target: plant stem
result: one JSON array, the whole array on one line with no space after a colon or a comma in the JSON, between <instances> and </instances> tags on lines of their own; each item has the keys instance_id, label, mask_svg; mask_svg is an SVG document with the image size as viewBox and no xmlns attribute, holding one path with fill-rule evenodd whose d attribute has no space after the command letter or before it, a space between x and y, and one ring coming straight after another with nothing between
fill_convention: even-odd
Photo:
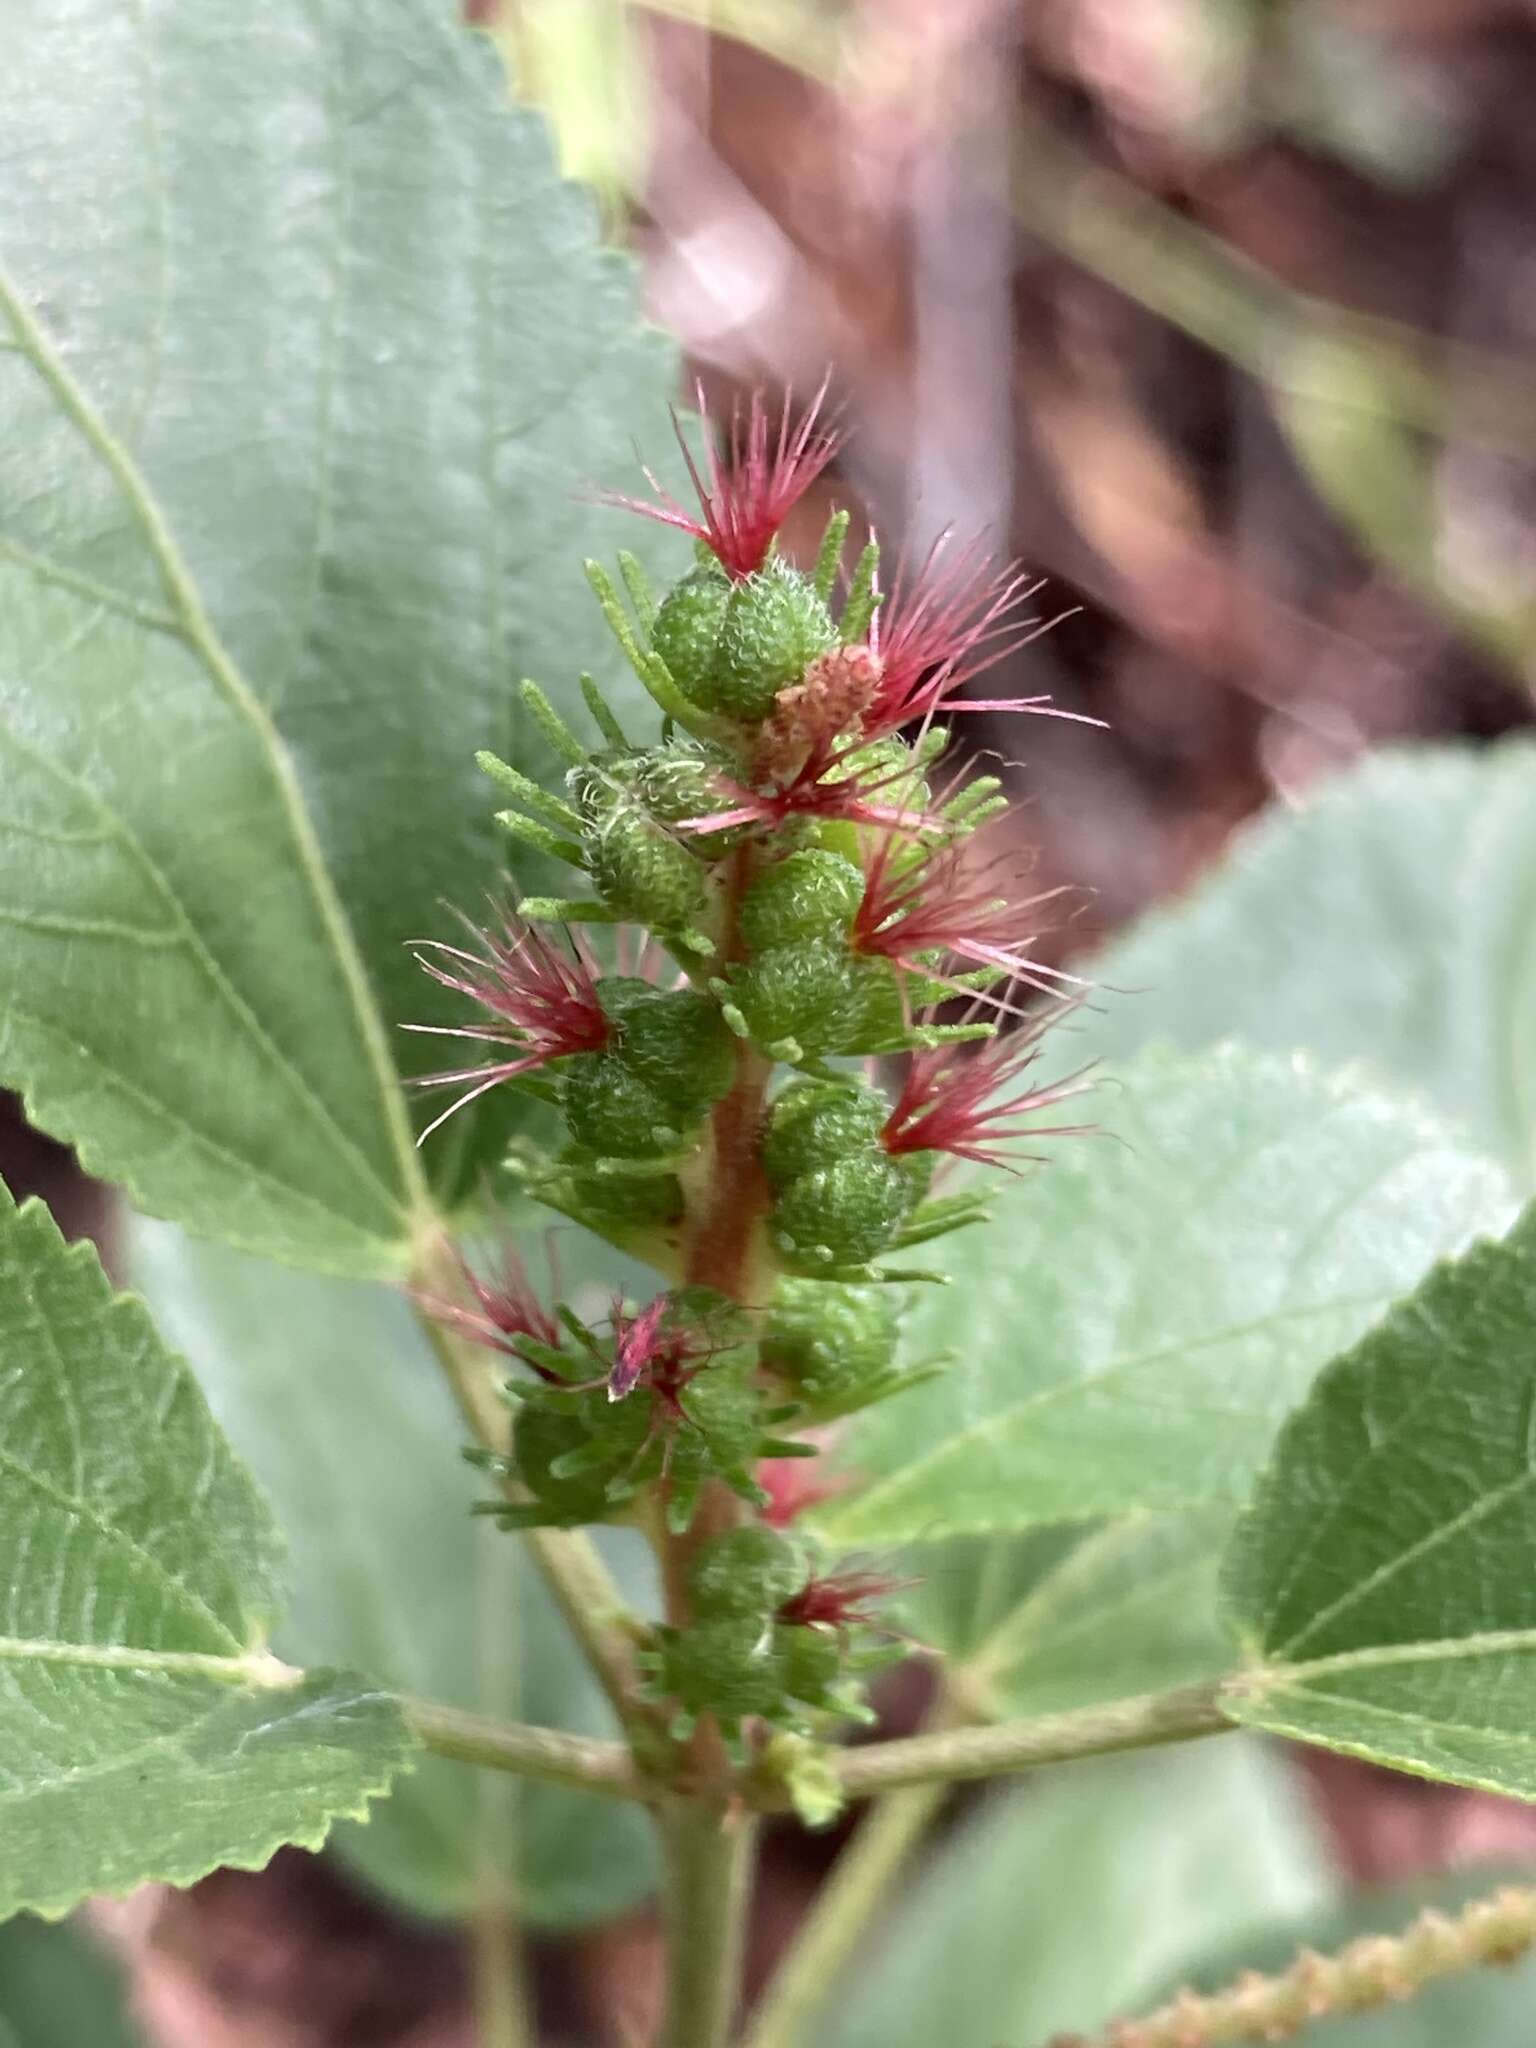
<instances>
[{"instance_id":1,"label":"plant stem","mask_svg":"<svg viewBox=\"0 0 1536 2048\"><path fill-rule=\"evenodd\" d=\"M1186 1991L1145 2019L1115 2022L1095 2036L1057 2036L1049 2048L1227 2048L1227 2044L1259 2044L1281 2039L1320 2019L1371 2010L1410 1997L1433 1981L1475 1966L1512 1963L1536 1946L1536 1888L1511 1887L1470 1905L1452 1918L1429 1910L1399 1935L1361 1937L1329 1957L1303 1950L1287 1970L1270 1978L1251 1972L1209 1997Z\"/></svg>"},{"instance_id":2,"label":"plant stem","mask_svg":"<svg viewBox=\"0 0 1536 2048\"><path fill-rule=\"evenodd\" d=\"M743 1812L700 1799L669 1802L661 1817L666 1856L665 1906L668 1962L667 2010L658 2048L726 2048L738 2000L742 1955L757 1823Z\"/></svg>"},{"instance_id":3,"label":"plant stem","mask_svg":"<svg viewBox=\"0 0 1536 2048\"><path fill-rule=\"evenodd\" d=\"M632 1639L615 1620L626 1612L626 1604L590 1537L578 1530L536 1529L526 1532L526 1541L551 1593L622 1722L635 1712L638 1686ZM418 1319L442 1367L462 1413L477 1442L486 1449L505 1453L508 1440L508 1414L482 1361L420 1309ZM424 1293L452 1297L454 1278L440 1278L444 1249L435 1243L419 1261L417 1283Z\"/></svg>"},{"instance_id":4,"label":"plant stem","mask_svg":"<svg viewBox=\"0 0 1536 2048\"><path fill-rule=\"evenodd\" d=\"M1215 1681L1154 1695L1146 1695L1064 1713L982 1727L947 1729L849 1751L838 1760L838 1777L849 1797L937 1781L951 1783L983 1779L1075 1758L1184 1741L1234 1728L1220 1702L1226 1681Z\"/></svg>"},{"instance_id":5,"label":"plant stem","mask_svg":"<svg viewBox=\"0 0 1536 2048\"><path fill-rule=\"evenodd\" d=\"M483 1873L470 1927L477 2048L534 2048L536 2037L527 1997L522 1944L515 1907L496 1875Z\"/></svg>"},{"instance_id":6,"label":"plant stem","mask_svg":"<svg viewBox=\"0 0 1536 2048\"><path fill-rule=\"evenodd\" d=\"M573 1735L560 1730L506 1721L436 1703L407 1699L402 1703L406 1719L426 1748L445 1757L547 1782L559 1783L616 1798L643 1801L651 1799L655 1791L636 1770L626 1744Z\"/></svg>"},{"instance_id":7,"label":"plant stem","mask_svg":"<svg viewBox=\"0 0 1536 2048\"><path fill-rule=\"evenodd\" d=\"M851 1955L886 1898L909 1857L948 1796L949 1785L937 1780L886 1794L872 1808L837 1861L797 1933L743 2039L742 2048L795 2048L827 1999L837 1990Z\"/></svg>"}]
</instances>

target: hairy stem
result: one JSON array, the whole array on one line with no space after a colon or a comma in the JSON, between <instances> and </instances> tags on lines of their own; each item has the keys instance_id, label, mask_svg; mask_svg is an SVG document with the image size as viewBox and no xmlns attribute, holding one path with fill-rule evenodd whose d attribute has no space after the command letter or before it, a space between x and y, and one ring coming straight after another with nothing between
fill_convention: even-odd
<instances>
[{"instance_id":1,"label":"hairy stem","mask_svg":"<svg viewBox=\"0 0 1536 2048\"><path fill-rule=\"evenodd\" d=\"M667 2009L658 2048L726 2048L736 2009L757 1824L749 1815L706 1800L671 1801L661 1816L666 1855L665 1907L668 1960Z\"/></svg>"},{"instance_id":2,"label":"hairy stem","mask_svg":"<svg viewBox=\"0 0 1536 2048\"><path fill-rule=\"evenodd\" d=\"M1063 1713L981 1727L946 1729L849 1751L838 1760L838 1775L844 1792L851 1797L937 1781L949 1783L979 1780L1075 1758L1184 1741L1233 1729L1221 1703L1223 1682L1218 1681Z\"/></svg>"},{"instance_id":3,"label":"hairy stem","mask_svg":"<svg viewBox=\"0 0 1536 2048\"><path fill-rule=\"evenodd\" d=\"M402 1703L406 1719L424 1746L435 1754L545 1782L558 1783L621 1799L644 1801L653 1797L656 1789L635 1770L629 1748L622 1743L574 1735L561 1730L507 1721L436 1703L408 1699Z\"/></svg>"},{"instance_id":4,"label":"hairy stem","mask_svg":"<svg viewBox=\"0 0 1536 2048\"><path fill-rule=\"evenodd\" d=\"M470 1927L477 2048L534 2048L536 2037L528 2001L520 1932L514 1898L499 1874L483 1873Z\"/></svg>"},{"instance_id":5,"label":"hairy stem","mask_svg":"<svg viewBox=\"0 0 1536 2048\"><path fill-rule=\"evenodd\" d=\"M840 1985L852 1954L947 1797L949 1785L934 1781L886 1794L872 1808L837 1861L807 1915L743 2038L742 2048L797 2048Z\"/></svg>"},{"instance_id":6,"label":"hairy stem","mask_svg":"<svg viewBox=\"0 0 1536 2048\"><path fill-rule=\"evenodd\" d=\"M1057 2036L1048 2048L1222 2048L1222 2044L1259 2044L1285 2038L1313 2022L1340 2015L1368 2011L1411 1996L1439 1978L1482 1965L1511 1963L1536 1946L1536 1888L1511 1886L1470 1905L1452 1918L1429 1910L1398 1936L1366 1936L1327 1956L1303 1950L1288 1969L1271 1978L1250 1971L1229 1987L1207 1996L1184 1991L1166 2006L1142 2020L1114 2022L1100 2034Z\"/></svg>"}]
</instances>

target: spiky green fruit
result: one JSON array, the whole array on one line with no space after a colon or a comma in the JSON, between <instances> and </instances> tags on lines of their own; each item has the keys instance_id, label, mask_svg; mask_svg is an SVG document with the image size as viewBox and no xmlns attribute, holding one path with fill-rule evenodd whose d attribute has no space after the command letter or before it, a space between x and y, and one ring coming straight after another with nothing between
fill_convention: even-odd
<instances>
[{"instance_id":1,"label":"spiky green fruit","mask_svg":"<svg viewBox=\"0 0 1536 2048\"><path fill-rule=\"evenodd\" d=\"M882 1154L849 1157L801 1175L779 1192L771 1220L772 1237L784 1258L798 1270L809 1273L865 1264L887 1249L909 1210L910 1200L906 1177Z\"/></svg>"},{"instance_id":2,"label":"spiky green fruit","mask_svg":"<svg viewBox=\"0 0 1536 2048\"><path fill-rule=\"evenodd\" d=\"M706 905L710 870L702 858L626 796L591 821L583 839L583 853L598 896L617 917L644 923L659 931L679 931L696 925Z\"/></svg>"},{"instance_id":3,"label":"spiky green fruit","mask_svg":"<svg viewBox=\"0 0 1536 2048\"><path fill-rule=\"evenodd\" d=\"M694 697L704 707L744 723L758 723L772 711L779 691L800 680L809 663L838 644L838 631L827 608L808 579L779 560L771 560L761 571L736 584L730 593L712 669L705 686L708 695Z\"/></svg>"},{"instance_id":4,"label":"spiky green fruit","mask_svg":"<svg viewBox=\"0 0 1536 2048\"><path fill-rule=\"evenodd\" d=\"M788 1698L816 1707L833 1708L838 1705L835 1689L844 1676L845 1663L843 1646L836 1630L818 1626L780 1626L774 1630L774 1647L778 1657L780 1682Z\"/></svg>"},{"instance_id":5,"label":"spiky green fruit","mask_svg":"<svg viewBox=\"0 0 1536 2048\"><path fill-rule=\"evenodd\" d=\"M730 1088L735 1069L735 1046L717 1003L699 991L684 989L662 992L651 989L645 998L628 1002L618 1026L617 1055L643 1081L687 1128Z\"/></svg>"},{"instance_id":6,"label":"spiky green fruit","mask_svg":"<svg viewBox=\"0 0 1536 2048\"><path fill-rule=\"evenodd\" d=\"M725 1619L705 1620L684 1631L668 1631L663 1639L658 1676L658 1688L692 1713L711 1713L730 1725L752 1715L773 1716L782 1709L784 1698L780 1652L775 1631L758 1620Z\"/></svg>"},{"instance_id":7,"label":"spiky green fruit","mask_svg":"<svg viewBox=\"0 0 1536 2048\"><path fill-rule=\"evenodd\" d=\"M773 1184L783 1187L805 1173L851 1155L867 1155L875 1152L879 1134L890 1112L885 1096L859 1083L807 1078L791 1084L772 1103L760 1146L760 1159Z\"/></svg>"},{"instance_id":8,"label":"spiky green fruit","mask_svg":"<svg viewBox=\"0 0 1536 2048\"><path fill-rule=\"evenodd\" d=\"M694 1611L701 1619L748 1618L766 1619L803 1584L807 1568L795 1548L775 1531L761 1524L751 1524L727 1532L703 1546L690 1567L687 1584Z\"/></svg>"},{"instance_id":9,"label":"spiky green fruit","mask_svg":"<svg viewBox=\"0 0 1536 2048\"><path fill-rule=\"evenodd\" d=\"M652 626L651 642L680 690L693 702L709 709L712 701L711 683L732 587L723 569L711 558L686 574L662 602Z\"/></svg>"},{"instance_id":10,"label":"spiky green fruit","mask_svg":"<svg viewBox=\"0 0 1536 2048\"><path fill-rule=\"evenodd\" d=\"M573 1526L610 1519L615 1507L606 1494L607 1474L592 1470L559 1477L551 1468L584 1448L590 1437L582 1414L529 1402L521 1407L514 1432L513 1461L515 1472L551 1525Z\"/></svg>"},{"instance_id":11,"label":"spiky green fruit","mask_svg":"<svg viewBox=\"0 0 1536 2048\"><path fill-rule=\"evenodd\" d=\"M846 936L864 895L865 877L856 863L835 852L807 849L790 853L757 876L743 899L740 916L741 935L749 951L754 954L811 939L830 940Z\"/></svg>"},{"instance_id":12,"label":"spiky green fruit","mask_svg":"<svg viewBox=\"0 0 1536 2048\"><path fill-rule=\"evenodd\" d=\"M663 1155L676 1147L681 1137L675 1111L615 1050L572 1058L561 1080L561 1105L572 1139L587 1153L623 1159L644 1159Z\"/></svg>"},{"instance_id":13,"label":"spiky green fruit","mask_svg":"<svg viewBox=\"0 0 1536 2048\"><path fill-rule=\"evenodd\" d=\"M814 1058L840 1050L856 1013L856 976L847 950L818 940L772 949L729 971L731 998L755 1044L770 1052L790 1042L799 1048L799 1057Z\"/></svg>"},{"instance_id":14,"label":"spiky green fruit","mask_svg":"<svg viewBox=\"0 0 1536 2048\"><path fill-rule=\"evenodd\" d=\"M891 1288L784 1279L775 1294L762 1341L761 1362L801 1398L811 1418L818 1421L855 1411L890 1384L898 1340L898 1311Z\"/></svg>"}]
</instances>

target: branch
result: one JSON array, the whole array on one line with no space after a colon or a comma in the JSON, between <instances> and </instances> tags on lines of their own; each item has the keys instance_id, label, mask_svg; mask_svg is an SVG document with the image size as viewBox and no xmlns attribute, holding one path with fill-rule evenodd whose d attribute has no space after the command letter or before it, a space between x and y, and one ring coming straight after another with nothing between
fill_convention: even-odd
<instances>
[{"instance_id":1,"label":"branch","mask_svg":"<svg viewBox=\"0 0 1536 2048\"><path fill-rule=\"evenodd\" d=\"M659 2048L723 2048L730 2036L738 1998L757 1829L755 1816L718 1807L709 1800L670 1801L661 1814L667 1876L664 1898L668 1964L667 2007Z\"/></svg>"},{"instance_id":2,"label":"branch","mask_svg":"<svg viewBox=\"0 0 1536 2048\"><path fill-rule=\"evenodd\" d=\"M622 1722L628 1723L634 1715L639 1691L632 1638L616 1620L627 1612L626 1603L590 1537L580 1530L538 1528L525 1532L525 1539L555 1600ZM482 1361L418 1307L418 1321L440 1363L467 1424L480 1446L499 1452L506 1451L509 1417ZM439 1270L445 1255L441 1242L430 1244L419 1262L414 1282L423 1294L451 1297L455 1279Z\"/></svg>"},{"instance_id":3,"label":"branch","mask_svg":"<svg viewBox=\"0 0 1536 2048\"><path fill-rule=\"evenodd\" d=\"M573 1735L557 1729L505 1721L440 1704L407 1698L401 1703L407 1722L428 1750L457 1760L620 1798L647 1802L657 1790L639 1774L626 1744Z\"/></svg>"},{"instance_id":4,"label":"branch","mask_svg":"<svg viewBox=\"0 0 1536 2048\"><path fill-rule=\"evenodd\" d=\"M1220 1706L1225 1681L1217 1681L1053 1715L986 1726L944 1730L846 1751L837 1761L838 1779L847 1797L860 1797L902 1786L978 1780L1076 1758L1178 1742L1230 1730L1234 1726Z\"/></svg>"},{"instance_id":5,"label":"branch","mask_svg":"<svg viewBox=\"0 0 1536 2048\"><path fill-rule=\"evenodd\" d=\"M749 2024L741 2048L797 2048L842 1982L851 1957L946 1798L949 1786L936 1781L887 1794L874 1805L832 1867Z\"/></svg>"},{"instance_id":6,"label":"branch","mask_svg":"<svg viewBox=\"0 0 1536 2048\"><path fill-rule=\"evenodd\" d=\"M1453 1918L1428 1910L1400 1935L1363 1937L1328 1957L1304 1949L1286 1971L1272 1978L1251 1972L1209 1997L1186 1991L1146 2019L1114 2022L1100 2034L1057 2036L1047 2048L1220 2048L1220 2044L1259 2044L1281 2039L1320 2019L1371 2010L1412 1996L1433 1981L1479 1965L1512 1963L1536 1945L1536 1888L1509 1888L1470 1905Z\"/></svg>"}]
</instances>

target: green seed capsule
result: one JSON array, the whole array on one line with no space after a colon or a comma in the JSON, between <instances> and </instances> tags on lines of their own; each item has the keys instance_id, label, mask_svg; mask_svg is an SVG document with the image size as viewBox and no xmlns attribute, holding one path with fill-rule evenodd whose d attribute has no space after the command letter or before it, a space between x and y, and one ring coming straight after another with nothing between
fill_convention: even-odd
<instances>
[{"instance_id":1,"label":"green seed capsule","mask_svg":"<svg viewBox=\"0 0 1536 2048\"><path fill-rule=\"evenodd\" d=\"M715 1001L701 992L686 989L664 992L649 989L644 1000L635 999L626 1006L619 1029L617 1052L625 1064L655 1092L676 1119L689 1128L729 1089L735 1072L735 1044Z\"/></svg>"},{"instance_id":2,"label":"green seed capsule","mask_svg":"<svg viewBox=\"0 0 1536 2048\"><path fill-rule=\"evenodd\" d=\"M771 1221L774 1238L784 1256L805 1272L865 1263L886 1249L908 1213L909 1199L906 1177L883 1155L851 1157L801 1175L780 1192Z\"/></svg>"},{"instance_id":3,"label":"green seed capsule","mask_svg":"<svg viewBox=\"0 0 1536 2048\"><path fill-rule=\"evenodd\" d=\"M786 1696L812 1706L832 1707L837 1704L833 1691L844 1674L844 1649L836 1631L818 1626L779 1626L774 1630L774 1647L778 1657L780 1680Z\"/></svg>"},{"instance_id":4,"label":"green seed capsule","mask_svg":"<svg viewBox=\"0 0 1536 2048\"><path fill-rule=\"evenodd\" d=\"M839 1050L856 1013L856 983L853 965L845 949L815 940L798 945L771 949L729 972L731 995L755 1043L766 1050L792 1039L806 1059Z\"/></svg>"},{"instance_id":5,"label":"green seed capsule","mask_svg":"<svg viewBox=\"0 0 1536 2048\"><path fill-rule=\"evenodd\" d=\"M712 1712L732 1724L749 1715L773 1715L783 1707L783 1691L780 1655L775 1632L756 1620L717 1619L704 1621L685 1631L670 1632L664 1646L659 1677L660 1688L692 1712Z\"/></svg>"},{"instance_id":6,"label":"green seed capsule","mask_svg":"<svg viewBox=\"0 0 1536 2048\"><path fill-rule=\"evenodd\" d=\"M601 820L628 801L627 793L640 757L632 752L610 751L596 754L570 768L565 777L566 792L571 802L584 818L594 821Z\"/></svg>"},{"instance_id":7,"label":"green seed capsule","mask_svg":"<svg viewBox=\"0 0 1536 2048\"><path fill-rule=\"evenodd\" d=\"M755 1376L755 1361L750 1353L736 1352L718 1358L695 1376L681 1400L693 1427L680 1429L674 1445L672 1471L679 1474L695 1468L706 1473L754 1463L762 1431L762 1400Z\"/></svg>"},{"instance_id":8,"label":"green seed capsule","mask_svg":"<svg viewBox=\"0 0 1536 2048\"><path fill-rule=\"evenodd\" d=\"M573 1140L586 1151L607 1157L642 1160L672 1151L680 1139L674 1110L613 1051L572 1058L562 1079L561 1105Z\"/></svg>"},{"instance_id":9,"label":"green seed capsule","mask_svg":"<svg viewBox=\"0 0 1536 2048\"><path fill-rule=\"evenodd\" d=\"M840 1051L848 1053L870 1052L903 1041L912 1024L912 1002L910 994L905 1005L900 978L888 960L875 958L855 961L855 996L853 1020Z\"/></svg>"},{"instance_id":10,"label":"green seed capsule","mask_svg":"<svg viewBox=\"0 0 1536 2048\"><path fill-rule=\"evenodd\" d=\"M584 1472L564 1478L554 1476L550 1468L558 1461L582 1450L591 1439L582 1415L529 1402L521 1408L514 1435L513 1462L519 1478L553 1522L569 1526L611 1518L614 1506L605 1496L606 1472Z\"/></svg>"},{"instance_id":11,"label":"green seed capsule","mask_svg":"<svg viewBox=\"0 0 1536 2048\"><path fill-rule=\"evenodd\" d=\"M680 825L728 807L729 800L720 787L720 777L739 775L739 766L722 750L676 740L637 757L634 785L639 799L653 816L665 824ZM740 834L728 832L705 835L703 843L718 850Z\"/></svg>"},{"instance_id":12,"label":"green seed capsule","mask_svg":"<svg viewBox=\"0 0 1536 2048\"><path fill-rule=\"evenodd\" d=\"M852 1082L808 1079L792 1083L773 1102L759 1152L765 1172L776 1186L784 1186L809 1171L851 1155L872 1154L890 1109L886 1098L877 1091Z\"/></svg>"},{"instance_id":13,"label":"green seed capsule","mask_svg":"<svg viewBox=\"0 0 1536 2048\"><path fill-rule=\"evenodd\" d=\"M724 571L713 560L699 565L682 578L660 605L652 629L652 647L661 657L679 689L692 701L706 707L712 703L711 681L732 587Z\"/></svg>"},{"instance_id":14,"label":"green seed capsule","mask_svg":"<svg viewBox=\"0 0 1536 2048\"><path fill-rule=\"evenodd\" d=\"M688 1573L688 1589L696 1613L703 1619L758 1617L765 1620L806 1581L806 1566L792 1545L767 1526L753 1524L734 1529L703 1546Z\"/></svg>"},{"instance_id":15,"label":"green seed capsule","mask_svg":"<svg viewBox=\"0 0 1536 2048\"><path fill-rule=\"evenodd\" d=\"M798 681L811 661L837 644L839 635L827 609L807 578L780 562L771 560L762 571L738 584L730 592L707 695L694 700L743 722L758 722L772 712L777 692Z\"/></svg>"},{"instance_id":16,"label":"green seed capsule","mask_svg":"<svg viewBox=\"0 0 1536 2048\"><path fill-rule=\"evenodd\" d=\"M621 918L633 919L663 931L683 929L697 923L706 902L709 870L703 860L627 799L591 824L582 842L589 871L602 901Z\"/></svg>"},{"instance_id":17,"label":"green seed capsule","mask_svg":"<svg viewBox=\"0 0 1536 2048\"><path fill-rule=\"evenodd\" d=\"M762 1364L798 1393L814 1420L824 1420L861 1407L870 1392L891 1372L897 1347L899 1318L891 1289L787 1279L777 1289L762 1342Z\"/></svg>"},{"instance_id":18,"label":"green seed capsule","mask_svg":"<svg viewBox=\"0 0 1536 2048\"><path fill-rule=\"evenodd\" d=\"M838 853L809 849L791 853L761 873L747 892L742 905L740 921L742 936L751 954L811 939L844 938L864 896L865 879L861 868Z\"/></svg>"}]
</instances>

